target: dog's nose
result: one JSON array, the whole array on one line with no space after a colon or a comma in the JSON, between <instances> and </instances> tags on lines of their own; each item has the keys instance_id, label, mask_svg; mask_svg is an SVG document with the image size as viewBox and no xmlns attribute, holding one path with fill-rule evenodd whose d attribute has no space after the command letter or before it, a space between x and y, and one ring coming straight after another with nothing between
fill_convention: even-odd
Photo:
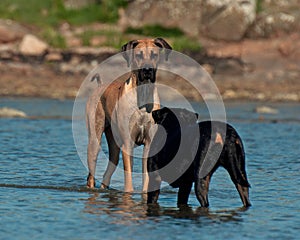
<instances>
[{"instance_id":1,"label":"dog's nose","mask_svg":"<svg viewBox=\"0 0 300 240\"><path fill-rule=\"evenodd\" d=\"M150 65L144 65L142 69L143 72L146 76L146 74L150 74L153 70L153 67Z\"/></svg>"},{"instance_id":2,"label":"dog's nose","mask_svg":"<svg viewBox=\"0 0 300 240\"><path fill-rule=\"evenodd\" d=\"M153 68L149 66L145 66L147 67L143 67L142 71L143 73L143 80L150 79L154 78L153 77Z\"/></svg>"}]
</instances>

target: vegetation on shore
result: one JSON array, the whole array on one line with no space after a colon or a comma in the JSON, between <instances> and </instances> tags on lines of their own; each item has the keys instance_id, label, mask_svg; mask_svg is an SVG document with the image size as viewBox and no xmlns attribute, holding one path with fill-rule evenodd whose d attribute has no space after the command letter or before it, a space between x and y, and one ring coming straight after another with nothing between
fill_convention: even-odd
<instances>
[{"instance_id":1,"label":"vegetation on shore","mask_svg":"<svg viewBox=\"0 0 300 240\"><path fill-rule=\"evenodd\" d=\"M66 8L62 0L13 0L1 0L0 9L0 18L11 19L34 28L38 35L50 45L56 48L66 48L67 46L65 37L58 31L59 27L64 23L69 23L72 27L87 26L96 23L101 23L114 25L117 24L119 17L118 13L120 8L125 8L129 1L122 0L102 0L78 9L70 9ZM149 25L142 28L129 28L124 31L118 30L118 28L95 30L87 29L78 35L84 46L89 46L93 36L103 36L104 40L96 47L106 46L118 48L123 44L134 37L155 37L162 36L168 38L172 43L176 51L191 50L197 51L201 49L201 45L198 41L187 36L179 28L166 28L159 25Z\"/></svg>"}]
</instances>

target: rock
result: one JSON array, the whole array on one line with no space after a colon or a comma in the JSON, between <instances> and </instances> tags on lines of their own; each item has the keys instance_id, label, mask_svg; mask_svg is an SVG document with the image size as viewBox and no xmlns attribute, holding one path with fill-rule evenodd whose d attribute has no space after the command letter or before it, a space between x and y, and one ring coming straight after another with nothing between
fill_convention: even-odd
<instances>
[{"instance_id":1,"label":"rock","mask_svg":"<svg viewBox=\"0 0 300 240\"><path fill-rule=\"evenodd\" d=\"M35 36L31 34L26 34L22 40L19 46L19 50L21 54L26 55L31 55L36 56L44 54L47 50L48 49L48 45L46 43L39 39Z\"/></svg>"},{"instance_id":2,"label":"rock","mask_svg":"<svg viewBox=\"0 0 300 240\"><path fill-rule=\"evenodd\" d=\"M210 64L203 64L202 66L205 71L209 74L211 74L209 75L213 74L214 70L214 67Z\"/></svg>"},{"instance_id":3,"label":"rock","mask_svg":"<svg viewBox=\"0 0 300 240\"><path fill-rule=\"evenodd\" d=\"M258 106L255 110L256 113L269 114L277 114L280 112L276 109L268 106Z\"/></svg>"},{"instance_id":4,"label":"rock","mask_svg":"<svg viewBox=\"0 0 300 240\"><path fill-rule=\"evenodd\" d=\"M226 99L234 99L238 97L236 91L229 89L227 90L223 93L223 98Z\"/></svg>"},{"instance_id":5,"label":"rock","mask_svg":"<svg viewBox=\"0 0 300 240\"><path fill-rule=\"evenodd\" d=\"M244 36L249 26L254 22L256 14L256 0L227 0L225 1L221 0L209 0L203 1L202 12L202 33L209 37L219 40L235 40L233 41L241 40Z\"/></svg>"},{"instance_id":6,"label":"rock","mask_svg":"<svg viewBox=\"0 0 300 240\"><path fill-rule=\"evenodd\" d=\"M8 118L11 117L15 117L26 118L27 116L25 112L15 109L11 108L3 107L5 108L0 108L0 117L4 118L4 117Z\"/></svg>"},{"instance_id":7,"label":"rock","mask_svg":"<svg viewBox=\"0 0 300 240\"><path fill-rule=\"evenodd\" d=\"M1 45L0 43L0 59L3 60L8 60L13 58L14 53L17 53L16 48L14 44L5 44Z\"/></svg>"},{"instance_id":8,"label":"rock","mask_svg":"<svg viewBox=\"0 0 300 240\"><path fill-rule=\"evenodd\" d=\"M45 58L46 61L55 62L62 61L63 59L63 58L62 54L58 51L53 51L49 53L48 53Z\"/></svg>"},{"instance_id":9,"label":"rock","mask_svg":"<svg viewBox=\"0 0 300 240\"><path fill-rule=\"evenodd\" d=\"M240 59L231 58L227 58L229 59L224 59L216 62L214 70L215 75L216 74L220 74L237 75L241 75L244 71L244 63L240 61L238 60Z\"/></svg>"},{"instance_id":10,"label":"rock","mask_svg":"<svg viewBox=\"0 0 300 240\"><path fill-rule=\"evenodd\" d=\"M124 15L121 10L121 13L120 23L123 29L125 25L132 27L141 27L145 25L153 25L158 24L167 27L178 27L184 32L192 36L199 36L199 24L201 20L201 10L202 0L193 1L187 0L176 1L172 0L137 0L129 3L128 7L126 9Z\"/></svg>"},{"instance_id":11,"label":"rock","mask_svg":"<svg viewBox=\"0 0 300 240\"><path fill-rule=\"evenodd\" d=\"M300 99L300 94L294 93L277 93L277 95L276 93L274 97L273 95L274 100L279 101L299 101Z\"/></svg>"},{"instance_id":12,"label":"rock","mask_svg":"<svg viewBox=\"0 0 300 240\"><path fill-rule=\"evenodd\" d=\"M104 54L112 55L117 53L118 51L115 49L111 47L100 47L96 48L90 47L78 47L71 50L74 55L81 56L87 56L89 55L94 56L98 56Z\"/></svg>"},{"instance_id":13,"label":"rock","mask_svg":"<svg viewBox=\"0 0 300 240\"><path fill-rule=\"evenodd\" d=\"M16 41L20 39L26 34L27 30L19 24L11 20L4 20L0 19L0 43L7 43Z\"/></svg>"},{"instance_id":14,"label":"rock","mask_svg":"<svg viewBox=\"0 0 300 240\"><path fill-rule=\"evenodd\" d=\"M192 1L188 0L177 1L171 0L137 0L129 3L129 4L124 13L123 11L119 11L120 15L120 19L119 23L123 29L125 25L132 27L141 27L145 25L151 25L158 24L167 27L179 27L182 31L191 36L199 36L200 33L213 38L227 40L240 40L244 35L249 26L252 24L255 19L256 13L256 0L250 0L197 0Z\"/></svg>"},{"instance_id":15,"label":"rock","mask_svg":"<svg viewBox=\"0 0 300 240\"><path fill-rule=\"evenodd\" d=\"M90 45L94 47L100 46L105 44L107 41L107 37L103 36L95 36L91 38L90 41Z\"/></svg>"},{"instance_id":16,"label":"rock","mask_svg":"<svg viewBox=\"0 0 300 240\"><path fill-rule=\"evenodd\" d=\"M274 34L282 31L286 32L290 32L296 28L296 24L297 24L296 18L292 15L281 12L280 12L269 14L265 13L261 14L256 20L254 25L248 30L247 35L248 37L252 38L265 37L269 37Z\"/></svg>"},{"instance_id":17,"label":"rock","mask_svg":"<svg viewBox=\"0 0 300 240\"><path fill-rule=\"evenodd\" d=\"M69 48L79 47L82 46L82 40L80 38L73 36L68 36L66 39L66 43Z\"/></svg>"},{"instance_id":18,"label":"rock","mask_svg":"<svg viewBox=\"0 0 300 240\"><path fill-rule=\"evenodd\" d=\"M255 21L252 26L247 33L247 37L256 38L265 37L269 37L273 35L276 35L281 32L291 32L296 30L300 28L300 10L299 6L300 4L300 0L261 0L261 8L257 16Z\"/></svg>"},{"instance_id":19,"label":"rock","mask_svg":"<svg viewBox=\"0 0 300 240\"><path fill-rule=\"evenodd\" d=\"M285 57L289 56L294 50L293 43L290 41L284 41L280 43L278 47L278 50L281 55Z\"/></svg>"}]
</instances>

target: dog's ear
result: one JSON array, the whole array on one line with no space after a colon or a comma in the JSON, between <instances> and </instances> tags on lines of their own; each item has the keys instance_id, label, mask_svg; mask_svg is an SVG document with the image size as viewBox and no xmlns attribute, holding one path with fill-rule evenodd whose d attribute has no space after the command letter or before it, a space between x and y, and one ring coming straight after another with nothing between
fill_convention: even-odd
<instances>
[{"instance_id":1,"label":"dog's ear","mask_svg":"<svg viewBox=\"0 0 300 240\"><path fill-rule=\"evenodd\" d=\"M162 48L166 49L165 50L165 60L168 61L168 57L172 49L172 47L162 38L157 38L155 39L154 40L154 44L159 47Z\"/></svg>"},{"instance_id":2,"label":"dog's ear","mask_svg":"<svg viewBox=\"0 0 300 240\"><path fill-rule=\"evenodd\" d=\"M165 117L164 117L166 114L165 110L167 109L163 108L160 108L162 109L159 109L152 111L152 116L153 118L155 123L157 124L161 124L163 121Z\"/></svg>"},{"instance_id":3,"label":"dog's ear","mask_svg":"<svg viewBox=\"0 0 300 240\"><path fill-rule=\"evenodd\" d=\"M132 50L138 45L138 41L137 40L133 40L123 45L121 51L122 49L122 55L127 62L127 63L128 68L131 64L133 55L133 51Z\"/></svg>"},{"instance_id":4,"label":"dog's ear","mask_svg":"<svg viewBox=\"0 0 300 240\"><path fill-rule=\"evenodd\" d=\"M152 116L154 120L155 123L157 124L159 120L159 111L161 110L155 110L153 111L152 112Z\"/></svg>"},{"instance_id":5,"label":"dog's ear","mask_svg":"<svg viewBox=\"0 0 300 240\"><path fill-rule=\"evenodd\" d=\"M199 114L198 116L198 113L191 111L190 111L186 109L181 109L181 111L180 111L182 119L184 119L186 123L192 124L197 122Z\"/></svg>"},{"instance_id":6,"label":"dog's ear","mask_svg":"<svg viewBox=\"0 0 300 240\"><path fill-rule=\"evenodd\" d=\"M94 74L90 81L92 81L90 82L96 81L99 87L102 83L99 73L95 73L97 74Z\"/></svg>"}]
</instances>

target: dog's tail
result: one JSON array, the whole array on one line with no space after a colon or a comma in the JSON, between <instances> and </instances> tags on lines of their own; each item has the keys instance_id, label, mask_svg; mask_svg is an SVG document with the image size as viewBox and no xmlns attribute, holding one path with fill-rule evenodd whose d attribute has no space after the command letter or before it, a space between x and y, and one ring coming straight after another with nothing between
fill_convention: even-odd
<instances>
[{"instance_id":1,"label":"dog's tail","mask_svg":"<svg viewBox=\"0 0 300 240\"><path fill-rule=\"evenodd\" d=\"M99 87L102 83L101 78L99 74L100 73L97 73L93 75L90 81L92 81L90 82L96 81Z\"/></svg>"}]
</instances>

